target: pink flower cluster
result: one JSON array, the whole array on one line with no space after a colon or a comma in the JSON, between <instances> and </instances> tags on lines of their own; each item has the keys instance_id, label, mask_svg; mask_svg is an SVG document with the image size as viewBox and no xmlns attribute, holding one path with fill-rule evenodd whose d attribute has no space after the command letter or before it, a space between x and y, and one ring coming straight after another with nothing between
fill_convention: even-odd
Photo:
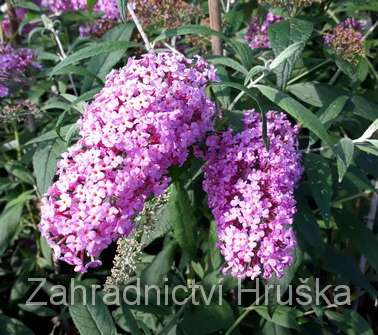
<instances>
[{"instance_id":1,"label":"pink flower cluster","mask_svg":"<svg viewBox=\"0 0 378 335\"><path fill-rule=\"evenodd\" d=\"M274 273L279 277L283 275L283 270L293 262L293 250L297 244L291 226L295 210L294 189L301 176L302 170L300 163L300 155L297 149L297 138L298 128L291 125L284 114L272 111L267 113L268 135L270 142L269 151L265 148L262 137L262 123L260 119L260 114L252 110L244 114L244 130L238 134L233 134L232 130L208 137L205 170L204 189L208 195L208 202L217 223L219 248L227 263L223 271L241 279L247 277L253 279L260 275L268 279Z\"/></svg>"},{"instance_id":2,"label":"pink flower cluster","mask_svg":"<svg viewBox=\"0 0 378 335\"><path fill-rule=\"evenodd\" d=\"M133 227L133 219L143 208L144 203L149 197L161 194L169 185L168 168L174 165L182 165L187 158L189 147L203 137L207 131L212 130L212 120L215 113L215 106L205 95L205 86L208 82L216 79L214 68L200 58L190 60L172 53L148 53L140 59L130 58L126 66L109 74L105 86L86 109L79 123L81 139L64 155L58 165L58 178L42 201L42 218L40 226L41 232L55 252L55 257L75 266L75 271L85 272L89 267L94 267L100 264L98 256L113 240L130 232Z\"/></svg>"},{"instance_id":3,"label":"pink flower cluster","mask_svg":"<svg viewBox=\"0 0 378 335\"><path fill-rule=\"evenodd\" d=\"M340 23L329 32L325 34L324 39L325 44L329 47L332 48L335 53L344 60L348 62L353 64L357 64L364 53L363 26L360 21L358 21L352 18L348 18Z\"/></svg>"},{"instance_id":4,"label":"pink flower cluster","mask_svg":"<svg viewBox=\"0 0 378 335\"><path fill-rule=\"evenodd\" d=\"M0 43L0 97L4 97L9 95L11 87L18 87L22 84L27 80L27 72L33 68L40 68L40 65L35 62L36 55L33 50L25 48L14 49L10 44Z\"/></svg>"},{"instance_id":5,"label":"pink flower cluster","mask_svg":"<svg viewBox=\"0 0 378 335\"><path fill-rule=\"evenodd\" d=\"M267 48L271 48L269 40L268 32L270 25L282 21L284 18L280 16L276 15L271 12L268 12L263 22L260 22L260 19L257 17L253 17L250 23L247 31L245 35L245 39L248 43L252 49Z\"/></svg>"},{"instance_id":6,"label":"pink flower cluster","mask_svg":"<svg viewBox=\"0 0 378 335\"><path fill-rule=\"evenodd\" d=\"M47 8L54 13L58 13L67 11L84 10L87 8L87 0L42 0L41 3L42 6ZM117 0L98 0L94 7L94 12L100 12L104 13L104 18L111 20L119 20L119 12L117 4Z\"/></svg>"}]
</instances>

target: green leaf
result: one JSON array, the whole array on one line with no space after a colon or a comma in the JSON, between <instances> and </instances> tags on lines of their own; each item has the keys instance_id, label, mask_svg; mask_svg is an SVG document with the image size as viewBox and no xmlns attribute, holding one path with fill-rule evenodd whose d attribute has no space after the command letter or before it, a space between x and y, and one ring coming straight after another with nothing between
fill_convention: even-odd
<instances>
[{"instance_id":1,"label":"green leaf","mask_svg":"<svg viewBox=\"0 0 378 335\"><path fill-rule=\"evenodd\" d=\"M121 51L126 52L130 48L138 46L138 44L133 42L121 41L108 41L102 42L93 43L89 46L83 48L70 55L53 68L50 74L50 77L54 75L59 71L67 66L74 64L82 60L87 59L101 54L108 53L106 54L116 51Z\"/></svg>"},{"instance_id":2,"label":"green leaf","mask_svg":"<svg viewBox=\"0 0 378 335\"><path fill-rule=\"evenodd\" d=\"M62 140L58 138L50 142L45 142L39 145L33 157L33 165L34 173L36 178L38 191L41 195L45 194L52 183L53 179L55 175L57 162L60 156L63 152L67 150L66 143L62 141Z\"/></svg>"},{"instance_id":3,"label":"green leaf","mask_svg":"<svg viewBox=\"0 0 378 335\"><path fill-rule=\"evenodd\" d=\"M46 132L36 137L25 144L25 145L29 145L43 142L53 140L59 137L57 132L56 129L54 129ZM71 124L61 127L60 132L60 133L63 138L72 128L76 126L76 124Z\"/></svg>"},{"instance_id":4,"label":"green leaf","mask_svg":"<svg viewBox=\"0 0 378 335\"><path fill-rule=\"evenodd\" d=\"M164 282L164 279L171 268L173 262L177 247L177 243L174 241L172 241L165 245L163 249L154 259L152 263L147 266L144 270L141 275L141 282L144 284L162 286Z\"/></svg>"},{"instance_id":5,"label":"green leaf","mask_svg":"<svg viewBox=\"0 0 378 335\"><path fill-rule=\"evenodd\" d=\"M196 223L197 221L192 208L190 199L187 192L178 182L173 185L170 193L168 205L169 215L169 222L173 229L174 236L181 248L189 254L191 258L194 258L196 254Z\"/></svg>"},{"instance_id":6,"label":"green leaf","mask_svg":"<svg viewBox=\"0 0 378 335\"><path fill-rule=\"evenodd\" d=\"M181 325L184 330L186 334L195 334L197 335L214 334L223 329L226 329L232 325L234 318L232 310L229 304L223 299L222 304L218 304L218 302L207 305L203 304L196 306L192 306L188 307L184 313L183 318Z\"/></svg>"},{"instance_id":7,"label":"green leaf","mask_svg":"<svg viewBox=\"0 0 378 335\"><path fill-rule=\"evenodd\" d=\"M344 210L335 213L336 222L338 226L343 239L350 241L354 248L361 252L366 258L371 266L378 272L378 242L373 233L361 222L351 213L347 212Z\"/></svg>"},{"instance_id":8,"label":"green leaf","mask_svg":"<svg viewBox=\"0 0 378 335\"><path fill-rule=\"evenodd\" d=\"M349 98L348 96L339 96L328 106L323 110L319 112L319 120L324 124L327 129L331 126L332 122L333 121L338 117L343 110Z\"/></svg>"},{"instance_id":9,"label":"green leaf","mask_svg":"<svg viewBox=\"0 0 378 335\"><path fill-rule=\"evenodd\" d=\"M269 67L272 70L276 69L277 67L292 57L297 53L303 49L303 43L301 42L297 42L295 43L290 45L285 49L278 55L276 57L270 64Z\"/></svg>"},{"instance_id":10,"label":"green leaf","mask_svg":"<svg viewBox=\"0 0 378 335\"><path fill-rule=\"evenodd\" d=\"M92 80L97 81L100 85L104 85L104 81L96 75L87 69L83 67L73 65L69 65L55 72L55 75L72 74L79 75L81 76L90 78Z\"/></svg>"},{"instance_id":11,"label":"green leaf","mask_svg":"<svg viewBox=\"0 0 378 335\"><path fill-rule=\"evenodd\" d=\"M306 103L316 107L322 107L326 108L337 98L343 95L348 95L348 92L331 85L324 84L320 83L306 82L291 85L287 87L287 91L292 94L300 100Z\"/></svg>"},{"instance_id":12,"label":"green leaf","mask_svg":"<svg viewBox=\"0 0 378 335\"><path fill-rule=\"evenodd\" d=\"M295 65L300 56L301 53L304 48L305 44L310 37L313 29L312 23L307 21L292 18L287 20L274 24L269 27L269 39L271 43L273 51L276 57L280 56L283 59L282 53L285 52L291 55L284 60L279 62L279 66L275 70L277 77L277 84L280 89L284 89L291 75ZM292 46L296 44L296 48ZM291 49L287 49L291 46Z\"/></svg>"},{"instance_id":13,"label":"green leaf","mask_svg":"<svg viewBox=\"0 0 378 335\"><path fill-rule=\"evenodd\" d=\"M142 335L141 331L139 329L138 324L134 316L127 305L124 303L123 302L121 306L123 314L123 315L126 321L126 323L129 328L132 335Z\"/></svg>"},{"instance_id":14,"label":"green leaf","mask_svg":"<svg viewBox=\"0 0 378 335\"><path fill-rule=\"evenodd\" d=\"M49 317L57 315L57 313L53 310L52 309L45 306L41 306L29 304L18 304L18 306L20 309L29 313L31 313L40 317Z\"/></svg>"},{"instance_id":15,"label":"green leaf","mask_svg":"<svg viewBox=\"0 0 378 335\"><path fill-rule=\"evenodd\" d=\"M20 321L16 319L5 316L4 314L0 314L0 322L1 334L4 335L33 335L34 333Z\"/></svg>"},{"instance_id":16,"label":"green leaf","mask_svg":"<svg viewBox=\"0 0 378 335\"><path fill-rule=\"evenodd\" d=\"M191 35L214 36L218 36L224 40L228 40L228 38L223 34L214 30L213 30L207 26L199 25L186 25L188 26L183 26L178 28L170 29L165 31L158 36L157 36L153 42L153 45L162 40L163 40L177 36L187 35Z\"/></svg>"},{"instance_id":17,"label":"green leaf","mask_svg":"<svg viewBox=\"0 0 378 335\"><path fill-rule=\"evenodd\" d=\"M364 118L373 122L374 121L378 118L378 104L372 102L364 97L360 96L353 96L351 100L354 106L353 113L354 113Z\"/></svg>"},{"instance_id":18,"label":"green leaf","mask_svg":"<svg viewBox=\"0 0 378 335\"><path fill-rule=\"evenodd\" d=\"M283 327L293 329L298 329L298 325L296 319L298 312L294 309L287 306L278 306L275 310L272 316L269 315L267 306L257 306L253 308L258 314L266 320L272 322L277 325Z\"/></svg>"},{"instance_id":19,"label":"green leaf","mask_svg":"<svg viewBox=\"0 0 378 335\"><path fill-rule=\"evenodd\" d=\"M300 244L303 248L303 243L311 247L311 255L314 256L320 257L324 254L325 246L321 232L316 220L305 199L303 194L298 198L297 205L297 212L295 216L294 224L294 228Z\"/></svg>"},{"instance_id":20,"label":"green leaf","mask_svg":"<svg viewBox=\"0 0 378 335\"><path fill-rule=\"evenodd\" d=\"M325 311L326 316L341 330L348 335L374 335L374 333L369 324L369 323L356 312L354 310L346 309L338 309L342 311L341 313L330 310Z\"/></svg>"},{"instance_id":21,"label":"green leaf","mask_svg":"<svg viewBox=\"0 0 378 335\"><path fill-rule=\"evenodd\" d=\"M339 182L341 182L344 177L345 173L347 172L348 168L352 161L354 152L354 144L352 140L348 138L342 138L338 143L335 150L336 150L337 156L337 165L339 176Z\"/></svg>"},{"instance_id":22,"label":"green leaf","mask_svg":"<svg viewBox=\"0 0 378 335\"><path fill-rule=\"evenodd\" d=\"M24 192L19 196L15 199L7 204L0 216L0 256L1 256L17 235L19 229L21 216L23 208L25 202L30 199L30 192Z\"/></svg>"},{"instance_id":23,"label":"green leaf","mask_svg":"<svg viewBox=\"0 0 378 335\"><path fill-rule=\"evenodd\" d=\"M273 88L267 86L257 85L257 89L270 100L276 104L301 123L305 127L307 128L331 147L334 145L334 141L327 132L323 125L316 116L309 110L297 101L285 93Z\"/></svg>"},{"instance_id":24,"label":"green leaf","mask_svg":"<svg viewBox=\"0 0 378 335\"><path fill-rule=\"evenodd\" d=\"M74 303L69 306L69 311L74 323L81 335L116 335L117 331L109 310L97 293L93 294L92 289L86 288L83 293L81 289L77 289L74 294ZM94 303L92 301L92 296L96 297Z\"/></svg>"},{"instance_id":25,"label":"green leaf","mask_svg":"<svg viewBox=\"0 0 378 335\"><path fill-rule=\"evenodd\" d=\"M374 121L363 134L360 138L355 141L362 141L368 139L369 139L377 132L378 128L378 119Z\"/></svg>"},{"instance_id":26,"label":"green leaf","mask_svg":"<svg viewBox=\"0 0 378 335\"><path fill-rule=\"evenodd\" d=\"M214 64L217 65L223 65L232 69L236 71L241 73L246 76L248 73L248 71L238 62L232 59L232 58L220 56L214 56L210 58L208 58L208 60L209 62Z\"/></svg>"},{"instance_id":27,"label":"green leaf","mask_svg":"<svg viewBox=\"0 0 378 335\"><path fill-rule=\"evenodd\" d=\"M127 0L117 0L117 4L120 14L121 20L124 22L128 21L127 20Z\"/></svg>"},{"instance_id":28,"label":"green leaf","mask_svg":"<svg viewBox=\"0 0 378 335\"><path fill-rule=\"evenodd\" d=\"M326 106L325 106L319 111L318 116L320 121L324 126L327 131L344 109L350 97L346 96L342 95L342 96L337 97L333 102ZM310 145L312 145L317 141L317 137L313 134L310 134Z\"/></svg>"},{"instance_id":29,"label":"green leaf","mask_svg":"<svg viewBox=\"0 0 378 335\"><path fill-rule=\"evenodd\" d=\"M320 209L324 219L328 221L330 218L330 212L332 196L333 191L332 188L332 175L328 160L320 155L316 154L307 154L304 158L305 171L307 175L311 193L314 198L316 203Z\"/></svg>"},{"instance_id":30,"label":"green leaf","mask_svg":"<svg viewBox=\"0 0 378 335\"><path fill-rule=\"evenodd\" d=\"M326 247L325 254L327 256L322 259L324 263L323 267L329 272L333 273L339 277L339 279L343 279L348 281L361 288L366 290L370 295L373 299L377 299L378 293L376 290L369 282L350 256L341 253L335 249L329 246Z\"/></svg>"},{"instance_id":31,"label":"green leaf","mask_svg":"<svg viewBox=\"0 0 378 335\"><path fill-rule=\"evenodd\" d=\"M95 75L102 80L104 80L106 76L114 67L121 59L125 55L125 50L122 49L98 55L90 59L87 66L87 70L91 73ZM129 22L125 24L120 24L105 33L101 40L105 42L116 41L129 41L131 37L134 30L135 26L133 22ZM86 77L83 82L81 92L85 92L89 90L93 85L93 81L90 77Z\"/></svg>"},{"instance_id":32,"label":"green leaf","mask_svg":"<svg viewBox=\"0 0 378 335\"><path fill-rule=\"evenodd\" d=\"M92 12L95 5L96 5L97 1L98 0L87 0L87 8L89 12Z\"/></svg>"}]
</instances>

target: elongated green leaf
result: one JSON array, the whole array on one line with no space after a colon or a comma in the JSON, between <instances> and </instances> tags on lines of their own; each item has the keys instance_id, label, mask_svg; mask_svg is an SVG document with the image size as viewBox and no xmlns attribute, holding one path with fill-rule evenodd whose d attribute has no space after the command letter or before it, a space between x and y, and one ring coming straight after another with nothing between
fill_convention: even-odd
<instances>
[{"instance_id":1,"label":"elongated green leaf","mask_svg":"<svg viewBox=\"0 0 378 335\"><path fill-rule=\"evenodd\" d=\"M96 81L101 85L105 84L104 83L104 81L96 75L92 73L88 70L85 68L78 66L73 65L69 65L65 67L57 71L56 71L55 75L68 74L74 74L79 75L84 77L88 76L86 77L92 78L90 79Z\"/></svg>"},{"instance_id":2,"label":"elongated green leaf","mask_svg":"<svg viewBox=\"0 0 378 335\"><path fill-rule=\"evenodd\" d=\"M352 161L354 152L354 144L352 140L348 138L342 138L339 142L336 147L337 157L337 164L339 175L339 182L341 182L344 177L345 173L347 172L348 168Z\"/></svg>"},{"instance_id":3,"label":"elongated green leaf","mask_svg":"<svg viewBox=\"0 0 378 335\"><path fill-rule=\"evenodd\" d=\"M363 134L358 140L364 140L369 139L377 132L378 128L378 119L374 121Z\"/></svg>"},{"instance_id":4,"label":"elongated green leaf","mask_svg":"<svg viewBox=\"0 0 378 335\"><path fill-rule=\"evenodd\" d=\"M56 130L55 129L53 130L47 131L47 132L38 136L26 143L26 145L29 145L39 143L56 139L58 136L58 134ZM65 136L67 133L75 124L71 124L61 127L60 132L61 136Z\"/></svg>"},{"instance_id":5,"label":"elongated green leaf","mask_svg":"<svg viewBox=\"0 0 378 335\"><path fill-rule=\"evenodd\" d=\"M325 253L327 257L323 257L324 268L328 271L335 274L340 277L367 291L373 299L377 298L378 294L376 290L369 282L360 270L351 257L343 254L331 247L327 247Z\"/></svg>"},{"instance_id":6,"label":"elongated green leaf","mask_svg":"<svg viewBox=\"0 0 378 335\"><path fill-rule=\"evenodd\" d=\"M87 8L89 12L92 12L94 7L96 4L98 0L87 0Z\"/></svg>"},{"instance_id":7,"label":"elongated green leaf","mask_svg":"<svg viewBox=\"0 0 378 335\"><path fill-rule=\"evenodd\" d=\"M293 329L298 329L298 325L296 319L298 312L294 309L287 306L278 306L274 312L272 316L269 315L267 306L256 306L254 309L260 316L269 321L282 327Z\"/></svg>"},{"instance_id":8,"label":"elongated green leaf","mask_svg":"<svg viewBox=\"0 0 378 335\"><path fill-rule=\"evenodd\" d=\"M231 58L220 56L216 56L209 58L208 61L216 65L223 65L243 74L246 75L248 74L248 71L239 63Z\"/></svg>"},{"instance_id":9,"label":"elongated green leaf","mask_svg":"<svg viewBox=\"0 0 378 335\"><path fill-rule=\"evenodd\" d=\"M316 107L320 107L327 108L337 97L348 95L347 91L331 85L321 83L305 82L291 85L287 87L287 90L301 101Z\"/></svg>"},{"instance_id":10,"label":"elongated green leaf","mask_svg":"<svg viewBox=\"0 0 378 335\"><path fill-rule=\"evenodd\" d=\"M188 253L192 258L195 257L196 249L196 220L187 191L178 183L175 183L172 187L169 198L168 208L169 212L169 222L173 229L175 239L176 239L182 249Z\"/></svg>"},{"instance_id":11,"label":"elongated green leaf","mask_svg":"<svg viewBox=\"0 0 378 335\"><path fill-rule=\"evenodd\" d=\"M339 96L329 105L328 106L324 106L319 112L318 116L320 121L324 126L327 131L331 126L334 120L336 120L343 110L349 99L349 97L347 96ZM310 145L312 145L317 141L317 137L313 134L310 134Z\"/></svg>"},{"instance_id":12,"label":"elongated green leaf","mask_svg":"<svg viewBox=\"0 0 378 335\"><path fill-rule=\"evenodd\" d=\"M223 34L214 30L213 30L207 26L199 25L186 25L188 26L184 26L177 28L167 30L162 33L157 37L155 39L153 43L154 45L158 42L165 39L175 37L173 36L191 35L214 36L218 36L224 40L228 40L228 38Z\"/></svg>"},{"instance_id":13,"label":"elongated green leaf","mask_svg":"<svg viewBox=\"0 0 378 335\"><path fill-rule=\"evenodd\" d=\"M330 319L332 323L333 323L347 335L374 335L373 331L367 321L363 318L356 312L353 310L345 309L341 309L341 313L335 311L329 310L325 311L326 316Z\"/></svg>"},{"instance_id":14,"label":"elongated green leaf","mask_svg":"<svg viewBox=\"0 0 378 335\"><path fill-rule=\"evenodd\" d=\"M127 305L124 302L121 306L123 314L123 315L125 318L127 325L130 329L132 335L142 335L141 331L139 329L138 324L134 316Z\"/></svg>"},{"instance_id":15,"label":"elongated green leaf","mask_svg":"<svg viewBox=\"0 0 378 335\"><path fill-rule=\"evenodd\" d=\"M163 249L155 258L151 264L147 266L147 267L142 273L141 278L141 282L144 284L162 286L164 282L164 279L171 268L174 258L175 253L177 248L177 243L174 241L169 242Z\"/></svg>"},{"instance_id":16,"label":"elongated green leaf","mask_svg":"<svg viewBox=\"0 0 378 335\"><path fill-rule=\"evenodd\" d=\"M213 304L204 305L206 304L201 304L197 306L192 306L188 307L184 313L183 320L181 324L186 333L189 334L203 335L208 334L215 334L222 329L226 329L232 325L234 319L231 307L224 299L220 306L216 300Z\"/></svg>"},{"instance_id":17,"label":"elongated green leaf","mask_svg":"<svg viewBox=\"0 0 378 335\"><path fill-rule=\"evenodd\" d=\"M311 252L311 255L318 257L321 257L324 253L325 248L325 244L322 237L320 229L313 214L304 198L302 193L297 202L297 212L295 218L294 224L294 228L300 244L305 250ZM309 248L304 248L304 244L310 246L312 250L306 250Z\"/></svg>"},{"instance_id":18,"label":"elongated green leaf","mask_svg":"<svg viewBox=\"0 0 378 335\"><path fill-rule=\"evenodd\" d=\"M339 96L328 106L323 110L325 111L320 111L319 119L325 126L328 129L332 122L334 120L338 117L343 110L349 98L348 96Z\"/></svg>"},{"instance_id":19,"label":"elongated green leaf","mask_svg":"<svg viewBox=\"0 0 378 335\"><path fill-rule=\"evenodd\" d=\"M332 176L330 167L328 161L323 157L319 155L315 154L307 154L304 159L305 169L307 175L310 188L312 194L325 220L330 220L330 209L332 197L333 190L332 189Z\"/></svg>"},{"instance_id":20,"label":"elongated green leaf","mask_svg":"<svg viewBox=\"0 0 378 335\"><path fill-rule=\"evenodd\" d=\"M30 192L23 192L19 197L15 199L11 202L7 204L0 216L0 257L11 243L17 235L19 228L21 216L23 209L25 201L30 199Z\"/></svg>"},{"instance_id":21,"label":"elongated green leaf","mask_svg":"<svg viewBox=\"0 0 378 335\"><path fill-rule=\"evenodd\" d=\"M299 51L303 49L303 43L301 42L297 42L290 45L285 49L278 55L276 57L271 63L269 67L272 71L273 70L293 56Z\"/></svg>"},{"instance_id":22,"label":"elongated green leaf","mask_svg":"<svg viewBox=\"0 0 378 335\"><path fill-rule=\"evenodd\" d=\"M69 311L74 323L81 335L116 335L117 331L109 310L97 293L95 295L94 304L92 300L93 293L88 287L83 294L81 289L75 291L74 298L74 304L69 306Z\"/></svg>"},{"instance_id":23,"label":"elongated green leaf","mask_svg":"<svg viewBox=\"0 0 378 335\"><path fill-rule=\"evenodd\" d=\"M106 76L111 70L121 59L124 56L125 52L122 48L108 53L104 53L96 56L90 59L87 66L87 70L95 75L102 80L104 80ZM101 41L107 42L114 41L129 41L131 37L134 30L135 26L133 22L129 22L127 23L118 25L107 32L104 35L101 39ZM81 92L85 92L89 90L93 85L93 81L90 77L86 77L83 82Z\"/></svg>"},{"instance_id":24,"label":"elongated green leaf","mask_svg":"<svg viewBox=\"0 0 378 335\"><path fill-rule=\"evenodd\" d=\"M352 214L345 211L335 213L336 222L344 239L349 240L355 248L361 252L366 258L371 266L378 272L378 241L370 230Z\"/></svg>"},{"instance_id":25,"label":"elongated green leaf","mask_svg":"<svg viewBox=\"0 0 378 335\"><path fill-rule=\"evenodd\" d=\"M76 63L82 60L90 58L101 54L108 53L121 50L125 52L130 48L137 46L138 44L132 42L122 41L109 41L103 42L94 43L89 46L85 47L70 55L53 68L50 74L52 76L65 67Z\"/></svg>"},{"instance_id":26,"label":"elongated green leaf","mask_svg":"<svg viewBox=\"0 0 378 335\"><path fill-rule=\"evenodd\" d=\"M35 153L33 157L33 167L36 178L38 190L41 195L46 193L53 180L55 174L57 161L60 156L67 148L66 143L58 138L50 142L40 144Z\"/></svg>"},{"instance_id":27,"label":"elongated green leaf","mask_svg":"<svg viewBox=\"0 0 378 335\"><path fill-rule=\"evenodd\" d=\"M285 111L300 122L303 126L307 128L331 147L334 145L334 141L327 132L323 125L316 116L309 110L297 101L285 93L273 88L267 86L258 85L256 86L264 96L276 104Z\"/></svg>"},{"instance_id":28,"label":"elongated green leaf","mask_svg":"<svg viewBox=\"0 0 378 335\"><path fill-rule=\"evenodd\" d=\"M117 0L117 4L120 14L120 16L123 22L126 22L127 20L127 0Z\"/></svg>"},{"instance_id":29,"label":"elongated green leaf","mask_svg":"<svg viewBox=\"0 0 378 335\"><path fill-rule=\"evenodd\" d=\"M3 314L0 314L0 320L1 334L4 335L33 335L34 333L20 321L16 319L8 317Z\"/></svg>"},{"instance_id":30,"label":"elongated green leaf","mask_svg":"<svg viewBox=\"0 0 378 335\"><path fill-rule=\"evenodd\" d=\"M277 75L277 84L279 88L284 89L290 77L296 63L305 45L306 41L310 38L313 28L312 22L292 18L287 20L271 25L269 29L269 39L271 43L273 51L276 57L284 58L285 55L281 55L285 52L289 54L282 62L280 58L275 71Z\"/></svg>"}]
</instances>

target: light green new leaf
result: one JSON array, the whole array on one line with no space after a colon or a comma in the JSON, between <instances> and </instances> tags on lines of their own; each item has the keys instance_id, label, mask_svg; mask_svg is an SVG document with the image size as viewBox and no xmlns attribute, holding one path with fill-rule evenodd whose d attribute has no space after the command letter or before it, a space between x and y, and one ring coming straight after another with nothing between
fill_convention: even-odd
<instances>
[{"instance_id":1,"label":"light green new leaf","mask_svg":"<svg viewBox=\"0 0 378 335\"><path fill-rule=\"evenodd\" d=\"M42 195L46 193L53 180L55 174L57 161L60 156L67 148L66 143L57 137L56 139L50 142L45 142L39 145L33 157L33 164L34 174L36 178L37 186L39 193Z\"/></svg>"},{"instance_id":2,"label":"light green new leaf","mask_svg":"<svg viewBox=\"0 0 378 335\"><path fill-rule=\"evenodd\" d=\"M347 172L348 168L352 161L354 152L354 144L352 140L348 138L342 138L338 143L335 150L337 154L337 165L339 176L339 182L341 182L344 177L345 173Z\"/></svg>"},{"instance_id":3,"label":"light green new leaf","mask_svg":"<svg viewBox=\"0 0 378 335\"><path fill-rule=\"evenodd\" d=\"M69 306L69 311L74 323L81 335L116 335L117 333L116 328L109 310L97 293L95 295L95 303L92 303L92 299L93 293L88 287L85 291L85 296L84 298L82 290L75 291L74 298L75 299L73 304Z\"/></svg>"},{"instance_id":4,"label":"light green new leaf","mask_svg":"<svg viewBox=\"0 0 378 335\"><path fill-rule=\"evenodd\" d=\"M94 43L86 47L85 47L70 55L53 68L50 74L51 77L56 74L60 70L67 66L74 64L82 60L90 58L101 54L108 53L121 50L125 52L130 48L138 46L138 44L133 42L121 41L108 41L104 42L100 42Z\"/></svg>"},{"instance_id":5,"label":"light green new leaf","mask_svg":"<svg viewBox=\"0 0 378 335\"><path fill-rule=\"evenodd\" d=\"M312 23L307 21L292 18L287 20L271 25L269 29L269 39L274 53L276 57L276 63L274 64L275 72L277 76L277 84L280 89L284 89L291 75L295 65L300 56L301 53L304 48L305 44L310 37L313 29ZM285 54L288 54L287 58Z\"/></svg>"}]
</instances>

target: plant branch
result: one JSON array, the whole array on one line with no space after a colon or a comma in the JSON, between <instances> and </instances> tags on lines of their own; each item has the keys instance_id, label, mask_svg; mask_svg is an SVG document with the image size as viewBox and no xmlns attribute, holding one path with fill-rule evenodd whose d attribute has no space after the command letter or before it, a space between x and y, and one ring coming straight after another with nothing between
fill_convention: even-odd
<instances>
[{"instance_id":1,"label":"plant branch","mask_svg":"<svg viewBox=\"0 0 378 335\"><path fill-rule=\"evenodd\" d=\"M222 28L221 27L221 18L220 5L219 0L208 0L209 11L210 21L210 28L218 32L221 32ZM222 44L221 40L219 36L212 36L211 40L212 46L212 53L215 55L222 55Z\"/></svg>"},{"instance_id":2,"label":"plant branch","mask_svg":"<svg viewBox=\"0 0 378 335\"><path fill-rule=\"evenodd\" d=\"M140 22L136 14L135 13L133 6L134 5L133 1L132 3L128 2L127 4L127 8L137 28L137 29L143 40L146 48L149 53L152 49L153 49L151 44L148 39L147 35L146 35Z\"/></svg>"}]
</instances>

